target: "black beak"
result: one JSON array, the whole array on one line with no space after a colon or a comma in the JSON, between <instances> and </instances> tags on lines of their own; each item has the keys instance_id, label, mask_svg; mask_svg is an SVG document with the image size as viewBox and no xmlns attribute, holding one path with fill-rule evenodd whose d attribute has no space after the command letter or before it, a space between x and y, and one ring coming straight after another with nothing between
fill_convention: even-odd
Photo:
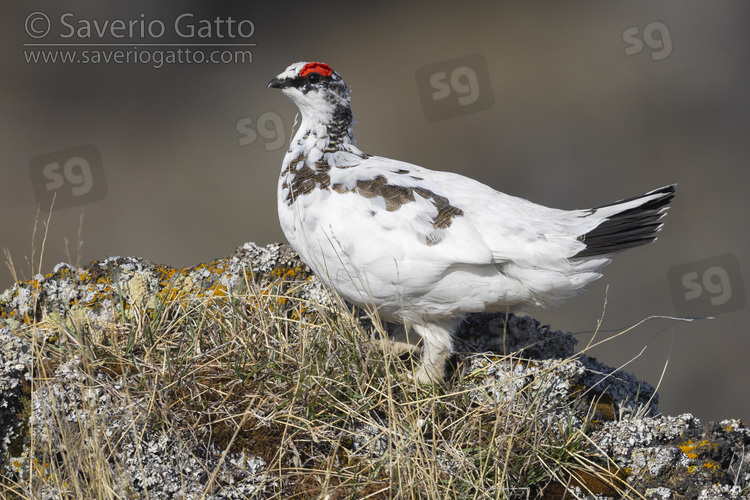
<instances>
[{"instance_id":1,"label":"black beak","mask_svg":"<svg viewBox=\"0 0 750 500\"><path fill-rule=\"evenodd\" d=\"M288 86L289 85L282 81L277 78L274 78L268 83L267 88L275 88L282 89Z\"/></svg>"}]
</instances>

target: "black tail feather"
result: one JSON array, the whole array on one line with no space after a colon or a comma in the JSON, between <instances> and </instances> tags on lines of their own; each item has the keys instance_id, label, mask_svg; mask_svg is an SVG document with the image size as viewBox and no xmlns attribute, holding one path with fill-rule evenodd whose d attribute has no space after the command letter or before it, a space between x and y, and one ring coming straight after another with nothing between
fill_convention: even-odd
<instances>
[{"instance_id":1,"label":"black tail feather","mask_svg":"<svg viewBox=\"0 0 750 500\"><path fill-rule=\"evenodd\" d=\"M669 185L637 197L630 198L596 208L592 210L592 214L601 209L618 205L655 195L659 196L640 205L615 214L587 233L581 236L579 240L586 244L586 248L576 254L574 258L590 257L609 254L649 243L656 239L656 234L661 228L663 224L658 222L666 213L666 207L674 197L676 185Z\"/></svg>"}]
</instances>

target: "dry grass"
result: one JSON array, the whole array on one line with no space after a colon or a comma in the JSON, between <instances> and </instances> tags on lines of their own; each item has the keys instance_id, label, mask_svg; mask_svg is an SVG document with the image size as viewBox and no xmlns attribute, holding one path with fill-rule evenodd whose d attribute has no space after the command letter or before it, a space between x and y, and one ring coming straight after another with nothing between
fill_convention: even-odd
<instances>
[{"instance_id":1,"label":"dry grass","mask_svg":"<svg viewBox=\"0 0 750 500\"><path fill-rule=\"evenodd\" d=\"M619 496L627 491L621 475L588 440L585 421L590 409L586 403L571 401L569 421L548 420L530 386L522 389L513 400L504 404L480 404L472 396L473 386L462 379L447 387L416 387L401 376L413 367L410 360L377 350L370 330L345 306L327 307L294 298L295 283L281 280L266 286L250 282L233 296L217 296L188 301L176 296L154 308L133 307L113 324L95 324L48 318L17 332L28 340L34 355L31 400L23 415L27 420L35 405L47 401L26 430L29 469L25 475L1 480L0 496L7 498L152 498L152 492L132 477L149 475L152 457L144 452L154 436L167 436L191 464L197 463L204 488L194 498L212 497L232 482L222 467L239 454L262 457L267 467L256 475L240 479L254 483L261 498L485 499L578 497L571 487ZM574 424L574 415L584 420L584 426ZM187 487L194 476L180 478Z\"/></svg>"},{"instance_id":2,"label":"dry grass","mask_svg":"<svg viewBox=\"0 0 750 500\"><path fill-rule=\"evenodd\" d=\"M264 458L269 474L259 483L268 498L518 498L564 484L614 483L612 470L591 452L584 432L568 422L546 422L527 387L519 395L527 404L479 405L472 399L470 385L416 388L400 376L412 367L406 361L375 349L369 332L347 309L322 310L316 305L272 293L249 282L241 296L205 299L198 303L169 303L152 310L134 310L130 317L110 325L40 322L25 332L35 352L32 395L48 389L58 367L72 359L80 359L77 395L100 388L133 414L133 422L117 426L143 433L163 432L179 438L195 457L241 451ZM72 498L120 498L145 492L130 491L122 483L126 466L118 462L118 435L93 398L83 398L74 404L74 411L86 413L70 421L70 410L60 408L29 431L34 464L31 476L7 487L23 499L47 486ZM217 467L203 471L207 477L205 495L222 487ZM615 492L614 485L597 489ZM147 474L149 463L141 464Z\"/></svg>"}]
</instances>

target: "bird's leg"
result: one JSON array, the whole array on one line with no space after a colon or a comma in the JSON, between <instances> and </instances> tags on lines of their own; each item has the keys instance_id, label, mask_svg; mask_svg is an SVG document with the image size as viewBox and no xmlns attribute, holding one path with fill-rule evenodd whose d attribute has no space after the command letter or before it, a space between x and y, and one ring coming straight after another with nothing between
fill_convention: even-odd
<instances>
[{"instance_id":1,"label":"bird's leg","mask_svg":"<svg viewBox=\"0 0 750 500\"><path fill-rule=\"evenodd\" d=\"M389 334L387 338L381 340L381 342L386 343L391 353L396 356L400 356L404 354L409 354L418 353L422 350L419 346L420 336L414 331L408 331L404 325L398 325Z\"/></svg>"},{"instance_id":2,"label":"bird's leg","mask_svg":"<svg viewBox=\"0 0 750 500\"><path fill-rule=\"evenodd\" d=\"M421 338L417 333L412 330L408 330L404 325L397 325L385 334L381 333L379 337L374 343L382 352L386 352L397 357L407 354L412 355L421 353L420 342Z\"/></svg>"},{"instance_id":3,"label":"bird's leg","mask_svg":"<svg viewBox=\"0 0 750 500\"><path fill-rule=\"evenodd\" d=\"M414 325L413 328L423 339L422 357L422 365L415 374L415 380L421 384L440 384L444 383L445 371L445 365L452 352L452 333L458 323L457 321L425 325Z\"/></svg>"}]
</instances>

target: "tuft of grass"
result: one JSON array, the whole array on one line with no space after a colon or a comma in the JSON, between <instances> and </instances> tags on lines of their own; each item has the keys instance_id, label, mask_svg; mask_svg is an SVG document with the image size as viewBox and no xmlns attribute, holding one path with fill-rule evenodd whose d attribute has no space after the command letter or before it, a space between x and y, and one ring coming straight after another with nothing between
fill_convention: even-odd
<instances>
[{"instance_id":1,"label":"tuft of grass","mask_svg":"<svg viewBox=\"0 0 750 500\"><path fill-rule=\"evenodd\" d=\"M231 485L225 470L231 454L260 457L266 466L254 477L244 477L263 498L535 498L563 498L553 492L607 493L624 491L621 472L589 446L585 428L572 422L590 414L588 407L573 408L569 422L552 421L540 404L538 387L524 386L510 401L500 404L480 404L472 395L476 388L462 382L462 374L451 387L416 387L402 375L412 369L411 361L379 350L356 313L342 306L323 306L296 297L295 288L302 283L279 278L269 284L247 282L239 292L190 300L172 296L154 307L134 306L114 324L95 324L45 318L21 330L34 351L31 419L27 460L32 464L25 476L4 482L10 498L38 498L39 493L70 498L149 498L149 489L133 476L149 477L152 457L144 450L155 436L168 436L175 446L202 465L202 489L193 498L209 498ZM523 362L511 353L495 361L516 363ZM185 484L196 480L177 467Z\"/></svg>"}]
</instances>

